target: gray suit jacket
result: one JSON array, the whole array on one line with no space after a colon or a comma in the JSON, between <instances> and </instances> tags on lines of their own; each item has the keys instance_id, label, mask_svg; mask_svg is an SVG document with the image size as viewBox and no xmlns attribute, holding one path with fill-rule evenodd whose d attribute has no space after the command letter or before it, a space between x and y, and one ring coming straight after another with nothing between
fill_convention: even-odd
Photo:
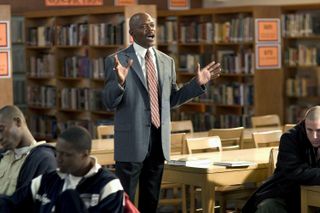
<instances>
[{"instance_id":1,"label":"gray suit jacket","mask_svg":"<svg viewBox=\"0 0 320 213\"><path fill-rule=\"evenodd\" d=\"M113 70L114 66L114 55L108 56L105 62L106 68L106 80L103 92L103 100L108 109L115 110L114 122L115 128L115 156L114 154L115 161L126 162L142 162L145 158L148 151L151 122L151 114L147 84L140 65L132 45L131 46L117 53L119 61L123 66L127 66L128 60L132 58L133 62L126 79L124 89L118 83L116 72ZM176 83L176 79L175 64L173 59L160 51L155 50L156 54L157 67L159 79L160 97L159 101L161 114L161 132L163 153L166 160L170 159L170 109L180 105L205 92L205 87L200 87L194 79L179 89Z\"/></svg>"}]
</instances>

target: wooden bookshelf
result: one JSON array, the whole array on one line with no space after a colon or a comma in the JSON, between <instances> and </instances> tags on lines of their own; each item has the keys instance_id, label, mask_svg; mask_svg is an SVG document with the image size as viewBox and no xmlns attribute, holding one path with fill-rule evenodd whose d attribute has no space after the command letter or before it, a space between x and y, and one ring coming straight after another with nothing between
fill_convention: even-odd
<instances>
[{"instance_id":1,"label":"wooden bookshelf","mask_svg":"<svg viewBox=\"0 0 320 213\"><path fill-rule=\"evenodd\" d=\"M1 78L0 81L0 91L2 91L2 93L0 96L0 107L3 107L4 105L13 104L13 94L12 69L9 71L11 72L11 76L8 78ZM9 21L10 24L11 14L11 9L10 5L0 5L0 20L3 21ZM11 51L9 51L10 62L11 60ZM6 38L10 41L12 40L10 38ZM9 43L9 47L11 48L11 43ZM11 66L9 67L12 67L12 63ZM10 29L11 28L7 29L10 30Z\"/></svg>"},{"instance_id":2,"label":"wooden bookshelf","mask_svg":"<svg viewBox=\"0 0 320 213\"><path fill-rule=\"evenodd\" d=\"M312 106L320 104L319 95L320 97L320 89L319 85L320 81L320 45L318 45L320 36L320 12L320 4L303 4L305 5L281 6L282 12L283 44L284 48L283 52L284 56L284 76L285 90L284 94L285 100L284 114L286 123L295 123L302 119L306 109Z\"/></svg>"},{"instance_id":3,"label":"wooden bookshelf","mask_svg":"<svg viewBox=\"0 0 320 213\"><path fill-rule=\"evenodd\" d=\"M25 62L24 33L24 17L20 15L13 15L11 18L11 31L12 55L13 85L13 94L14 104L20 108L24 113L27 107L26 102L26 77Z\"/></svg>"},{"instance_id":4,"label":"wooden bookshelf","mask_svg":"<svg viewBox=\"0 0 320 213\"><path fill-rule=\"evenodd\" d=\"M101 93L104 86L104 58L120 49L129 45L128 21L131 16L138 12L147 12L156 18L156 7L152 5L140 5L133 7L103 7L68 9L47 11L33 11L25 14L26 60L28 86L27 87L27 96L30 126L34 135L39 139L54 140L59 132L71 125L81 125L89 129L95 136L95 126L100 123L108 123L113 122L113 113L107 112L102 103Z\"/></svg>"},{"instance_id":5,"label":"wooden bookshelf","mask_svg":"<svg viewBox=\"0 0 320 213\"><path fill-rule=\"evenodd\" d=\"M202 67L214 59L222 64L223 73L221 77L214 81L209 85L207 94L180 108L172 113L172 119L193 119L196 130L203 130L215 127L251 126L250 119L251 115L272 114L276 113L282 118L283 111L282 90L282 78L283 72L280 70L255 70L255 60L254 53L255 49L254 26L254 20L257 18L280 18L280 8L271 6L265 7L255 6L249 7L194 9L186 11L158 11L158 48L175 58L177 70L177 78L180 83L184 83L194 77L194 69L195 62L200 62Z\"/></svg>"}]
</instances>

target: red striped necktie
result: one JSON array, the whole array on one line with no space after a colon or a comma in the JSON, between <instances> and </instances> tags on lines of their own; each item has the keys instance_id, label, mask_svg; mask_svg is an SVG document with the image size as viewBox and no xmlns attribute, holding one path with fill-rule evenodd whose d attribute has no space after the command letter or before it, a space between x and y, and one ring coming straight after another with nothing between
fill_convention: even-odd
<instances>
[{"instance_id":1,"label":"red striped necktie","mask_svg":"<svg viewBox=\"0 0 320 213\"><path fill-rule=\"evenodd\" d=\"M161 127L160 126L160 116L159 111L158 92L158 82L155 67L151 57L151 54L149 50L147 50L147 52L145 56L146 69L146 73L148 85L149 95L150 99L151 115L151 121L153 125L157 128Z\"/></svg>"}]
</instances>

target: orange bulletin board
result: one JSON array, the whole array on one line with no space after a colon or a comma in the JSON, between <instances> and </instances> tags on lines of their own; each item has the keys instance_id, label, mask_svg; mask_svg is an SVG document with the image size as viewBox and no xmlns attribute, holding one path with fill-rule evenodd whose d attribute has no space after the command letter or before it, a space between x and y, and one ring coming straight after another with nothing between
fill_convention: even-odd
<instances>
[{"instance_id":1,"label":"orange bulletin board","mask_svg":"<svg viewBox=\"0 0 320 213\"><path fill-rule=\"evenodd\" d=\"M257 43L262 42L280 42L280 19L274 18L259 18L257 19L256 20L256 28L255 26L256 32L256 41Z\"/></svg>"},{"instance_id":2,"label":"orange bulletin board","mask_svg":"<svg viewBox=\"0 0 320 213\"><path fill-rule=\"evenodd\" d=\"M137 4L137 0L115 0L114 5L117 6L122 6L135 5Z\"/></svg>"},{"instance_id":3,"label":"orange bulletin board","mask_svg":"<svg viewBox=\"0 0 320 213\"><path fill-rule=\"evenodd\" d=\"M8 22L0 22L0 48L9 48L9 35L8 37L9 31L9 26Z\"/></svg>"},{"instance_id":4,"label":"orange bulletin board","mask_svg":"<svg viewBox=\"0 0 320 213\"><path fill-rule=\"evenodd\" d=\"M179 10L190 9L190 0L168 0L168 9L171 10Z\"/></svg>"},{"instance_id":5,"label":"orange bulletin board","mask_svg":"<svg viewBox=\"0 0 320 213\"><path fill-rule=\"evenodd\" d=\"M277 69L281 68L281 48L279 44L257 44L256 47L256 69Z\"/></svg>"},{"instance_id":6,"label":"orange bulletin board","mask_svg":"<svg viewBox=\"0 0 320 213\"><path fill-rule=\"evenodd\" d=\"M9 50L3 50L5 51L0 51L0 78L9 78L10 76L10 57L9 52L10 54Z\"/></svg>"},{"instance_id":7,"label":"orange bulletin board","mask_svg":"<svg viewBox=\"0 0 320 213\"><path fill-rule=\"evenodd\" d=\"M45 5L48 6L96 6L103 5L103 0L67 0L69 1L63 0L45 0Z\"/></svg>"}]
</instances>

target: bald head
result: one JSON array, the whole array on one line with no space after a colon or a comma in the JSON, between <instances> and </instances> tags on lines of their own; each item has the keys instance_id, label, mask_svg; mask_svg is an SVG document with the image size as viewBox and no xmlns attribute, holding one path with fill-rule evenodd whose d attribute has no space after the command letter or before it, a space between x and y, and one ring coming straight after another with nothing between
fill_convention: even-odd
<instances>
[{"instance_id":1,"label":"bald head","mask_svg":"<svg viewBox=\"0 0 320 213\"><path fill-rule=\"evenodd\" d=\"M17 119L17 118L20 119L21 123L23 124L27 123L26 122L24 115L21 110L17 107L12 105L7 105L0 109L0 119L3 121L13 121Z\"/></svg>"},{"instance_id":2,"label":"bald head","mask_svg":"<svg viewBox=\"0 0 320 213\"><path fill-rule=\"evenodd\" d=\"M147 13L137 13L132 16L131 17L129 21L129 24L130 30L138 27L141 23L142 19L148 17L152 19L151 15Z\"/></svg>"},{"instance_id":3,"label":"bald head","mask_svg":"<svg viewBox=\"0 0 320 213\"><path fill-rule=\"evenodd\" d=\"M307 120L314 121L318 121L316 120L320 121L320 106L313 106L315 107L311 107L310 110L309 108L305 114L305 119Z\"/></svg>"}]
</instances>

